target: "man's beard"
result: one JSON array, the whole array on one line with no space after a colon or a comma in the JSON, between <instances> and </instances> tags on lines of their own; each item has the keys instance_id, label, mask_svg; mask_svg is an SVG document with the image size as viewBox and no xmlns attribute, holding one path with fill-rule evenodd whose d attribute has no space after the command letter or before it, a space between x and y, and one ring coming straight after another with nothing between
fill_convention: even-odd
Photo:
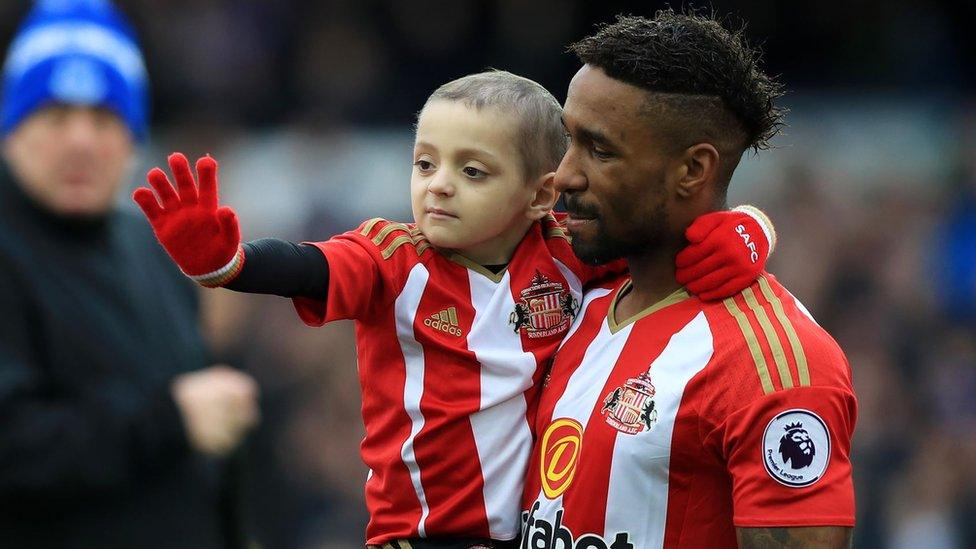
<instances>
[{"instance_id":1,"label":"man's beard","mask_svg":"<svg viewBox=\"0 0 976 549\"><path fill-rule=\"evenodd\" d=\"M625 229L625 236L614 236L609 234L601 216L596 219L597 232L593 237L585 240L574 236L571 243L574 252L580 260L589 265L603 265L618 259L635 256L660 247L664 245L666 239L668 223L667 211L664 203L660 202L656 205L652 214L639 225L635 225Z\"/></svg>"}]
</instances>

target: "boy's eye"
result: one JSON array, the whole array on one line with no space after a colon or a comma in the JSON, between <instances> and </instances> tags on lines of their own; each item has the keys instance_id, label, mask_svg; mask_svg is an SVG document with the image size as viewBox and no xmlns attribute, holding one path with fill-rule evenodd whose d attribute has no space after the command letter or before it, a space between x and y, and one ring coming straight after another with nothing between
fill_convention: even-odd
<instances>
[{"instance_id":1,"label":"boy's eye","mask_svg":"<svg viewBox=\"0 0 976 549\"><path fill-rule=\"evenodd\" d=\"M479 169L469 166L466 167L461 171L467 176L471 178L482 178L487 176L487 173Z\"/></svg>"},{"instance_id":2,"label":"boy's eye","mask_svg":"<svg viewBox=\"0 0 976 549\"><path fill-rule=\"evenodd\" d=\"M422 171L429 171L433 168L433 164L429 160L422 159L415 161L414 165L418 167Z\"/></svg>"}]
</instances>

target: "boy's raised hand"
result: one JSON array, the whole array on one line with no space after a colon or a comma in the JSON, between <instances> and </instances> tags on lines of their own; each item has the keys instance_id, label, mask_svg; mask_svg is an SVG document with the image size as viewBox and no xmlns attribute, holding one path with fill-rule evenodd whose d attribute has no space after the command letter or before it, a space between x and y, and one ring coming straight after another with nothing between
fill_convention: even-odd
<instances>
[{"instance_id":1,"label":"boy's raised hand","mask_svg":"<svg viewBox=\"0 0 976 549\"><path fill-rule=\"evenodd\" d=\"M727 298L736 294L752 284L764 270L768 257L775 246L775 233L772 224L764 213L751 206L740 206L730 211L714 212L700 216L686 230L685 236L689 243L676 257L676 281L705 301Z\"/></svg>"},{"instance_id":2,"label":"boy's raised hand","mask_svg":"<svg viewBox=\"0 0 976 549\"><path fill-rule=\"evenodd\" d=\"M187 158L182 153L174 153L167 159L176 183L175 189L164 171L157 167L148 172L147 179L155 193L145 186L134 190L133 198L148 219L158 240L183 272L201 284L207 286L220 286L232 280L240 270L243 262L239 225L235 212L228 206L218 207L217 161L208 156L199 159L195 165L200 187L196 184Z\"/></svg>"}]
</instances>

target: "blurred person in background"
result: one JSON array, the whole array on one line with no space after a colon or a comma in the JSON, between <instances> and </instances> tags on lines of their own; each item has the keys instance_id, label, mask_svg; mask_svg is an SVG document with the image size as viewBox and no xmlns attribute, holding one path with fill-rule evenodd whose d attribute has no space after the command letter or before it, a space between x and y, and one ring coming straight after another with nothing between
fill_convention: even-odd
<instances>
[{"instance_id":1,"label":"blurred person in background","mask_svg":"<svg viewBox=\"0 0 976 549\"><path fill-rule=\"evenodd\" d=\"M0 126L3 136L0 166L0 547L227 547L239 542L234 499L235 479L221 458L230 454L257 420L257 388L251 377L222 365L208 366L207 352L198 329L196 291L170 263L143 221L116 208L116 195L133 167L136 148L147 135L147 77L139 48L126 21L107 0L41 0L23 23L4 62Z\"/></svg>"}]
</instances>

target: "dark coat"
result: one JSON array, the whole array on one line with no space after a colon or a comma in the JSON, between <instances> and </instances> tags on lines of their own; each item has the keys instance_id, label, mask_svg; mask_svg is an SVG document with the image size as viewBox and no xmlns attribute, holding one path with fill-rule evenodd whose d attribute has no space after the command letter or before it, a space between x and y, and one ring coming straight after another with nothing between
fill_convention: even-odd
<instances>
[{"instance_id":1,"label":"dark coat","mask_svg":"<svg viewBox=\"0 0 976 549\"><path fill-rule=\"evenodd\" d=\"M207 357L198 326L195 288L168 260L143 217L116 211L103 220L82 222L54 218L28 199L13 182L7 168L0 165L0 547L223 547L227 540L227 480L220 464L195 454L188 448L181 418L168 389L176 374L206 367Z\"/></svg>"}]
</instances>

